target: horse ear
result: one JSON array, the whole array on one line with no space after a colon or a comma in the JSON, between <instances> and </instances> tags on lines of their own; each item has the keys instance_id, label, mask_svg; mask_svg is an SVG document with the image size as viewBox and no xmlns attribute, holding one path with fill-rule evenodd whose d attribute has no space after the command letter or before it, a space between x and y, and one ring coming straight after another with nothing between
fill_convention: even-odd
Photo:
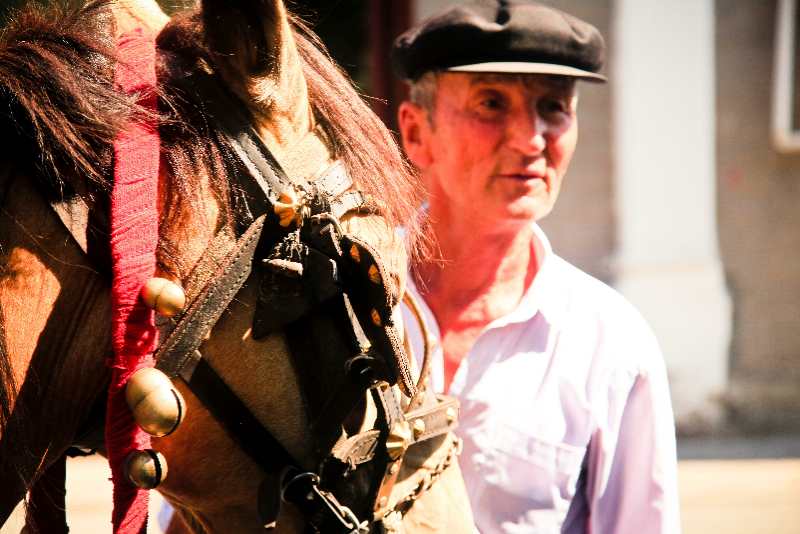
<instances>
[{"instance_id":1,"label":"horse ear","mask_svg":"<svg viewBox=\"0 0 800 534\"><path fill-rule=\"evenodd\" d=\"M202 0L202 15L206 43L217 71L231 90L239 95L260 117L271 117L257 127L271 150L279 146L290 146L310 129L312 122L308 99L308 91L299 54L286 8L282 0Z\"/></svg>"},{"instance_id":2,"label":"horse ear","mask_svg":"<svg viewBox=\"0 0 800 534\"><path fill-rule=\"evenodd\" d=\"M115 21L115 37L119 38L119 36L135 28L140 27L150 32L154 35L158 34L165 25L169 21L169 17L163 12L155 0L118 0L112 4L112 11Z\"/></svg>"}]
</instances>

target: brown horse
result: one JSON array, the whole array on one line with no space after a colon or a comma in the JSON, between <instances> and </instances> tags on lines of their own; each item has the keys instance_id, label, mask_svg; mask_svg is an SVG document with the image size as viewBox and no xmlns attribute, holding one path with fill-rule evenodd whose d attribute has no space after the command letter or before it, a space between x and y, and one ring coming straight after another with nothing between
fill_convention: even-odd
<instances>
[{"instance_id":1,"label":"brown horse","mask_svg":"<svg viewBox=\"0 0 800 534\"><path fill-rule=\"evenodd\" d=\"M201 8L176 15L170 22L151 0L131 0L117 5L98 0L76 8L27 8L16 15L0 37L0 127L5 144L0 167L0 526L39 478L77 441L103 399L110 374L105 362L110 352L108 252L105 221L113 165L112 142L133 116L158 120L160 136L158 275L184 285L190 302L209 280L207 258L214 257L220 235L236 236L236 227L249 217L239 189L228 180L235 153L213 121L183 91L186 77L198 71L215 75L245 108L259 136L289 176L313 182L335 159L342 162L356 189L380 202L380 210L344 217L343 230L368 242L383 256L396 300L402 295L405 264L403 241L393 229L403 224L412 238L417 189L392 138L333 64L312 34L288 15L282 1L204 1ZM178 511L169 532L262 532L264 527L256 502L272 499L258 494L263 480L268 492L277 492L279 473L265 473L239 446L184 383L175 380L187 403L186 418L173 434L152 441L169 462L169 474L159 489ZM312 401L300 389L306 373L311 373L321 399L330 392L324 378L339 373L338 364L321 358L314 369L295 369L282 332L255 340L250 329L259 290L252 274L199 349L208 362L257 419L303 467L313 467L316 443L310 427ZM388 525L389 530L415 532L472 532L471 517L457 463L442 460L453 455L449 435L408 453L387 502L403 504L402 524ZM136 25L157 32L158 118L113 88L116 37ZM83 244L72 237L51 206L77 197L90 208ZM301 532L306 520L296 507L288 504L280 508L276 531ZM351 426L368 428L376 408L367 394L362 412L351 418Z\"/></svg>"}]
</instances>

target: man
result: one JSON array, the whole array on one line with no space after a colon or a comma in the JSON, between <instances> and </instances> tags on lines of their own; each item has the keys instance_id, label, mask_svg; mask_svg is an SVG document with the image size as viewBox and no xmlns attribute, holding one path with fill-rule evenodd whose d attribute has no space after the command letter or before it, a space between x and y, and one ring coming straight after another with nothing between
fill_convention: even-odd
<instances>
[{"instance_id":1,"label":"man","mask_svg":"<svg viewBox=\"0 0 800 534\"><path fill-rule=\"evenodd\" d=\"M406 32L394 43L393 60L398 73L411 83L410 100L402 103L397 116L405 151L428 186L427 222L439 253L417 261L411 269L410 291L420 298L432 339L432 386L461 399L460 431L465 445L460 459L478 528L483 534L550 532L609 534L679 533L674 426L663 359L654 336L639 314L618 293L556 256L537 222L553 209L578 138L576 80L599 81L605 43L593 26L547 6L511 1L495 1L450 8ZM409 312L404 319L419 356L423 340Z\"/></svg>"}]
</instances>

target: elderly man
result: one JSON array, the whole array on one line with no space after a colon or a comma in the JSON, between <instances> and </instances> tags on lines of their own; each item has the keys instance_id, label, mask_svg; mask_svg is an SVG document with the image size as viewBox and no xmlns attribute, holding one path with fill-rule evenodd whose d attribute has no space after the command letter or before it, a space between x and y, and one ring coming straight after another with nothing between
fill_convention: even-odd
<instances>
[{"instance_id":1,"label":"elderly man","mask_svg":"<svg viewBox=\"0 0 800 534\"><path fill-rule=\"evenodd\" d=\"M398 120L405 152L422 175L430 194L425 213L438 253L413 264L410 291L418 296L430 330L432 387L459 397L462 405L460 434L465 442L461 462L479 530L484 534L545 532L650 534L679 532L674 425L664 364L657 342L644 320L618 293L558 257L536 222L552 211L578 140L576 81L602 81L603 39L593 26L547 6L511 1L496 1L452 7L407 31L396 41L392 56L398 73L411 83L410 98L399 107ZM419 355L423 343L409 311L406 320Z\"/></svg>"}]
</instances>

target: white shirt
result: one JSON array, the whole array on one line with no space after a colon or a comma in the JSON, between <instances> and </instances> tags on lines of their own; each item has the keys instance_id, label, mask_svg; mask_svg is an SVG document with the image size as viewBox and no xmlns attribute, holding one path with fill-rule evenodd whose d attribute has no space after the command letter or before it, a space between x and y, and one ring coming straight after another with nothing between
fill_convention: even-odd
<instances>
[{"instance_id":1,"label":"white shirt","mask_svg":"<svg viewBox=\"0 0 800 534\"><path fill-rule=\"evenodd\" d=\"M459 366L448 393L460 399L461 409L458 433L465 442L460 462L478 528L482 534L509 533L555 533L630 534L679 533L679 521L674 424L664 363L656 339L638 312L617 292L556 256L542 231L535 226L535 235L544 251L538 274L514 311L488 325ZM443 390L444 368L438 325L409 277L409 290L417 297L432 337L431 386L438 392ZM403 316L417 359L421 359L422 341L417 322L406 308Z\"/></svg>"}]
</instances>

